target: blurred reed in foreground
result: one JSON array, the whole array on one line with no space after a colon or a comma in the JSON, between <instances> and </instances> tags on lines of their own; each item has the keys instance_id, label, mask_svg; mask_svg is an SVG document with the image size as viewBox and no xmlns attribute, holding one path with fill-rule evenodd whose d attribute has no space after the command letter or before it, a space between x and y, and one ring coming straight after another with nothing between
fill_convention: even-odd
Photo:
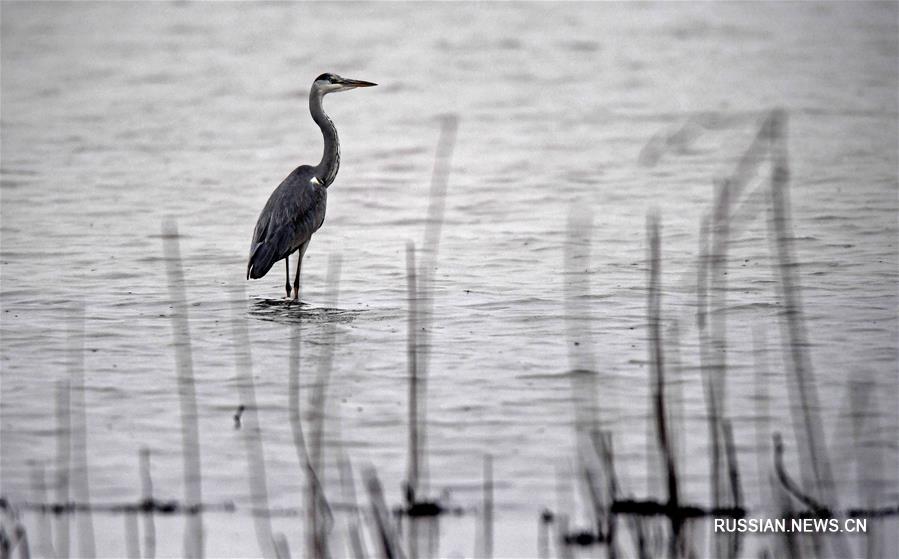
<instances>
[{"instance_id":1,"label":"blurred reed in foreground","mask_svg":"<svg viewBox=\"0 0 899 559\"><path fill-rule=\"evenodd\" d=\"M646 220L646 332L651 439L647 470L661 480L656 497L634 498L615 452L615 434L603 422L601 352L590 343L588 325L593 319L578 301L589 295L592 213L581 205L572 209L564 251L564 299L576 446L572 467L559 469L557 507L541 510L535 529L535 556L570 558L582 556L646 557L885 557L891 550L887 520L895 525L899 504L882 503L871 479L885 479L884 455L865 447L866 408L877 405L872 383L861 377L848 385L846 403L859 453L855 462L862 504L842 505L823 428L805 324L791 222L786 112L776 109L763 115L753 140L728 177L716 183L710 212L697 224L699 244L695 267L685 276L696 297L692 317L674 316L664 306L663 216L652 212ZM308 557L432 557L440 554L440 518L448 513L474 517L473 556L489 558L494 554L497 470L493 455L483 456L480 504L463 508L431 494L427 463L427 385L433 313L433 284L457 124L453 116L443 119L422 250L410 241L406 248L407 303L408 453L402 503L390 507L379 474L371 465L362 469L361 480L368 503L359 503L351 457L341 448L325 447L328 389L332 378L335 325L329 322L304 428L301 411L300 374L312 367L301 359L302 324L291 324L287 366L288 414L304 496L294 508L270 508L262 426L257 407L243 289L234 292L232 328L239 403L233 425L241 431L249 478L250 507L202 501L201 456L185 285L176 225L163 225L163 245L169 288L181 427L185 493L182 500L158 500L155 496L149 448L139 448L140 501L133 503L100 503L91 501L84 396L83 315L72 332L69 378L56 384L57 452L52 476L38 464L32 465L33 502L0 502L0 557L31 557L32 546L39 556L66 557L77 540L79 557L109 554L96 548L92 514L123 515L127 556L153 558L159 541L170 535L157 530L156 516L181 515L185 519L183 553L187 558L205 555L203 512L240 514L251 518L261 557L291 557L287 534L274 532L271 519L279 515L302 518L303 546L293 554ZM783 310L780 330L795 449L770 422L767 395L773 368L766 355L770 332L758 326L753 339L756 359L753 388L759 421L754 423L761 486L756 503L746 495L746 470L733 432L742 420L728 411L728 352L734 345L727 337L728 248L757 209L759 199L767 202L768 236ZM689 356L682 355L679 342L689 324L695 324L709 455L684 458L686 444L677 381ZM773 517L788 519L863 519L870 523L866 535L777 533L755 536L755 549L749 550L743 533L713 529L715 520ZM643 165L657 165L668 152L682 150L707 130L744 124L749 118L699 115L671 133L654 136L639 158ZM709 460L708 504L699 503L687 488L687 471L700 458ZM340 259L333 258L328 268L329 304L338 305ZM340 493L326 487L327 452L336 454ZM39 514L38 532L29 538L21 513ZM749 192L752 179L767 167L770 176ZM798 475L791 474L785 456L797 454ZM52 478L53 502L48 501L47 477ZM76 518L76 541L68 519Z\"/></svg>"}]
</instances>

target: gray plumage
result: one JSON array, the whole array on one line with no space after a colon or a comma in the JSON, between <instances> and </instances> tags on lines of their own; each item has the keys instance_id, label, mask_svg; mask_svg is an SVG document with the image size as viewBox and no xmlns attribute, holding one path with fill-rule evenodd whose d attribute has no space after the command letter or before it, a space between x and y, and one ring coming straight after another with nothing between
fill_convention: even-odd
<instances>
[{"instance_id":1,"label":"gray plumage","mask_svg":"<svg viewBox=\"0 0 899 559\"><path fill-rule=\"evenodd\" d=\"M288 258L293 252L300 251L294 283L294 299L298 298L300 271L304 254L312 235L321 227L324 221L327 201L327 189L336 177L340 162L339 143L335 126L322 108L322 98L329 93L376 85L372 83L342 78L333 74L323 74L314 81L310 94L310 113L322 131L324 142L322 161L316 166L303 165L297 168L275 189L259 216L253 235L247 268L247 279L257 279L263 277L277 261ZM289 260L287 264L288 282L286 288L290 297Z\"/></svg>"},{"instance_id":2,"label":"gray plumage","mask_svg":"<svg viewBox=\"0 0 899 559\"><path fill-rule=\"evenodd\" d=\"M274 191L260 214L255 228L251 245L247 273L248 280L262 278L276 262L287 257L311 239L312 234L322 226L325 216L327 196L327 188L316 181L315 168L305 165L295 169Z\"/></svg>"}]
</instances>

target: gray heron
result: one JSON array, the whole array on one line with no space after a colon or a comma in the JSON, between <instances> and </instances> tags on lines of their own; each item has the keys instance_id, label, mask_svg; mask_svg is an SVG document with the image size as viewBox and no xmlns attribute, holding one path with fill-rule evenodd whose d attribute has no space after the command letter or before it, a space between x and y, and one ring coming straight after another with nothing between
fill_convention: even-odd
<instances>
[{"instance_id":1,"label":"gray heron","mask_svg":"<svg viewBox=\"0 0 899 559\"><path fill-rule=\"evenodd\" d=\"M297 251L298 259L293 286L293 301L298 300L300 275L303 258L312 236L323 224L326 208L327 190L334 180L339 169L340 155L337 131L333 123L323 109L322 102L324 96L330 93L377 85L370 82L343 78L327 72L317 77L313 83L309 98L310 111L313 119L323 132L324 149L321 161L315 166L301 165L289 174L274 191L259 216L253 234L247 268L247 280L262 278L278 260L284 259L287 271L286 291L288 300L291 295L289 256Z\"/></svg>"}]
</instances>

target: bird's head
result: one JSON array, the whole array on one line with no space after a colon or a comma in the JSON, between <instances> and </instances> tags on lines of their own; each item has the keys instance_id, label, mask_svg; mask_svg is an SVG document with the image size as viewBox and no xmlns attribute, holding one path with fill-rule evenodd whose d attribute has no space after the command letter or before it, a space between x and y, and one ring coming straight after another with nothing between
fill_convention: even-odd
<instances>
[{"instance_id":1,"label":"bird's head","mask_svg":"<svg viewBox=\"0 0 899 559\"><path fill-rule=\"evenodd\" d=\"M335 74L329 73L324 73L317 77L313 84L313 88L320 90L323 95L328 93L345 91L361 87L369 87L378 85L374 83L365 81L343 78Z\"/></svg>"}]
</instances>

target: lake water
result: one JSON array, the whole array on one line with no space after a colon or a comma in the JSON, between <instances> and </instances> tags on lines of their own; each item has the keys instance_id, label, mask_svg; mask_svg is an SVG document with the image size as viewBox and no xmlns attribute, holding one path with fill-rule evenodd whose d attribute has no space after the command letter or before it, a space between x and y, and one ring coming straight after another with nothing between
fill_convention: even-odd
<instances>
[{"instance_id":1,"label":"lake water","mask_svg":"<svg viewBox=\"0 0 899 559\"><path fill-rule=\"evenodd\" d=\"M777 106L787 110L794 242L821 418L843 504L858 506L866 482L883 507L899 501L897 433L897 269L899 34L896 3L447 4L2 3L2 172L0 242L2 494L14 503L37 500L31 477L42 466L52 495L60 431L55 412L59 383L70 378L71 336L84 306L86 445L92 501L135 502L139 497L138 450L152 449L155 493L183 499L181 421L161 223L173 218L180 232L199 421L204 501L250 503L244 438L231 419L240 403L231 300L242 296L237 322L249 326L254 383L272 508L299 507L303 486L288 419L290 339L301 332L303 406L309 400L321 356L334 352L326 421L328 454L340 446L356 466L376 465L390 503L398 503L406 469L407 403L405 242L421 245L427 221L431 175L443 114L459 116L434 279L427 403L427 454L431 488L470 510L479 506L483 454L494 455L497 556L535 556L539 511L559 508L557 472L567 472L576 455L571 373L592 355L599 421L614 434L620 483L632 496L657 496L658 473L646 470L652 429L646 325L646 213L657 210L662 221L662 314L680 320L681 362L673 404L682 409L685 501L709 503L706 416L694 323L695 273L700 222L712 210L714 181L729 174L759 127L757 115ZM756 439L759 428L783 430L789 465L796 461L778 323L784 319L762 203L732 239L728 276L728 401L749 507L762 507L769 447ZM381 85L328 97L325 104L341 135L342 167L330 191L328 215L304 259L303 310L283 305L283 265L259 281L245 282L246 253L255 220L271 191L295 166L320 160L321 136L308 114L308 86L325 70ZM258 555L249 515L206 514L207 556ZM586 283L566 311L564 257L571 209L592 214ZM707 112L727 121L649 167L637 160L650 139ZM472 555L475 517L471 514L444 522L440 556ZM96 515L98 555L122 556L126 547L119 517ZM858 441L885 464L886 476L859 481ZM867 397L863 437L853 431L852 385ZM297 518L276 518L296 556L303 547ZM770 373L760 398L755 368L763 332ZM333 255L342 261L337 305L325 277ZM179 535L159 539L159 555L181 554ZM340 493L329 455L325 490ZM181 520L163 520L159 530L180 535ZM30 535L40 537L36 514L24 515ZM573 323L583 349L573 350L567 331Z\"/></svg>"}]
</instances>

